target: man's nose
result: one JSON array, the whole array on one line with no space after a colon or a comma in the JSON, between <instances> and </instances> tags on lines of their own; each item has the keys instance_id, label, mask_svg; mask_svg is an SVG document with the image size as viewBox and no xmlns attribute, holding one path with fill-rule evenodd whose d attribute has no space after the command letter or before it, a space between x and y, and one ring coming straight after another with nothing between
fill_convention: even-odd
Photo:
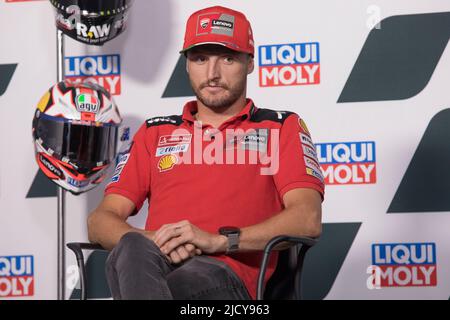
<instances>
[{"instance_id":1,"label":"man's nose","mask_svg":"<svg viewBox=\"0 0 450 320\"><path fill-rule=\"evenodd\" d=\"M211 57L208 62L207 74L208 80L215 80L220 78L220 66L217 57Z\"/></svg>"}]
</instances>

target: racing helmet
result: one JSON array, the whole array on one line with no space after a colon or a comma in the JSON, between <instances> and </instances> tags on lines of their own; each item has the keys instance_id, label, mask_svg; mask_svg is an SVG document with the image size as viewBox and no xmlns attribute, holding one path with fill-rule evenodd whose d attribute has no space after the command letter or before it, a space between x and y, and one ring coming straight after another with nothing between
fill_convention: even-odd
<instances>
[{"instance_id":1,"label":"racing helmet","mask_svg":"<svg viewBox=\"0 0 450 320\"><path fill-rule=\"evenodd\" d=\"M56 25L63 33L76 40L91 45L101 45L119 35L125 28L126 22L128 15L128 10L131 6L133 0L103 0L99 1L93 0L50 0L56 11Z\"/></svg>"},{"instance_id":2,"label":"racing helmet","mask_svg":"<svg viewBox=\"0 0 450 320\"><path fill-rule=\"evenodd\" d=\"M118 143L118 130L122 120L117 107L111 95L101 86L91 83L76 83L66 80L56 84L47 91L38 103L34 116L32 126L32 134L34 139L36 160L43 173L54 182L63 188L75 194L79 194L95 187L105 178L106 171L117 155Z\"/></svg>"}]
</instances>

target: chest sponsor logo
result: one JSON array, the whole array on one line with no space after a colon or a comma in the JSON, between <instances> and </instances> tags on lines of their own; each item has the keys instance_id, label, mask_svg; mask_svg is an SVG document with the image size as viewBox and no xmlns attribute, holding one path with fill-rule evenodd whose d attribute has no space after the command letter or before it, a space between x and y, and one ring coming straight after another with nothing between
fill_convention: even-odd
<instances>
[{"instance_id":1,"label":"chest sponsor logo","mask_svg":"<svg viewBox=\"0 0 450 320\"><path fill-rule=\"evenodd\" d=\"M249 150L262 152L267 153L269 129L264 128L262 129L256 129L254 133L250 133L243 135L237 135L231 138L227 139L227 144L226 149L230 149L236 146L242 150Z\"/></svg>"},{"instance_id":2,"label":"chest sponsor logo","mask_svg":"<svg viewBox=\"0 0 450 320\"><path fill-rule=\"evenodd\" d=\"M169 154L179 153L181 152L185 152L188 150L189 146L189 144L180 144L180 145L161 147L157 148L155 156L158 157Z\"/></svg>"},{"instance_id":3,"label":"chest sponsor logo","mask_svg":"<svg viewBox=\"0 0 450 320\"><path fill-rule=\"evenodd\" d=\"M190 143L192 138L192 136L191 134L188 134L184 135L166 135L160 136L158 144L158 146L162 146L169 145L184 143Z\"/></svg>"},{"instance_id":4,"label":"chest sponsor logo","mask_svg":"<svg viewBox=\"0 0 450 320\"><path fill-rule=\"evenodd\" d=\"M164 155L163 158L162 156L158 162L158 168L160 172L165 172L170 170L173 169L174 165L178 163L179 162L178 157L174 154L170 154L168 155Z\"/></svg>"},{"instance_id":5,"label":"chest sponsor logo","mask_svg":"<svg viewBox=\"0 0 450 320\"><path fill-rule=\"evenodd\" d=\"M219 130L206 130L202 127L194 126L193 132L189 131L185 128L178 128L168 134L157 137L157 147L152 148L152 158L159 160L156 166L161 172L172 169L174 164L203 164L210 165L214 164L239 165L245 164L252 165L257 165L262 175L275 175L279 168L279 152L278 148L279 138L279 129L275 128L250 128L245 130L240 128L228 128L223 131ZM175 154L176 158L168 157Z\"/></svg>"}]
</instances>

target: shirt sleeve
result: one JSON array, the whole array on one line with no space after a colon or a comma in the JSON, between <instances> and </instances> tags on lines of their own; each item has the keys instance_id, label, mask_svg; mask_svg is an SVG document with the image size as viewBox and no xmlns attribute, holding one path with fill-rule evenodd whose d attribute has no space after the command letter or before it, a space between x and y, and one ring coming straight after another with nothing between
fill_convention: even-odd
<instances>
[{"instance_id":1,"label":"shirt sleeve","mask_svg":"<svg viewBox=\"0 0 450 320\"><path fill-rule=\"evenodd\" d=\"M324 184L323 175L317 157L314 145L309 132L305 123L296 113L289 115L285 121L280 131L279 142L279 167L277 171L274 175L274 181L279 194L282 200L285 193L296 188L309 188L319 191L323 201L324 195Z\"/></svg>"},{"instance_id":2,"label":"shirt sleeve","mask_svg":"<svg viewBox=\"0 0 450 320\"><path fill-rule=\"evenodd\" d=\"M150 197L150 180L151 176L150 165L150 161L151 157L146 144L146 137L147 129L145 124L143 124L135 135L128 151L120 155L113 177L105 189L105 195L110 194L119 194L129 199L134 203L136 208L133 214L135 214L139 211L147 197Z\"/></svg>"}]
</instances>

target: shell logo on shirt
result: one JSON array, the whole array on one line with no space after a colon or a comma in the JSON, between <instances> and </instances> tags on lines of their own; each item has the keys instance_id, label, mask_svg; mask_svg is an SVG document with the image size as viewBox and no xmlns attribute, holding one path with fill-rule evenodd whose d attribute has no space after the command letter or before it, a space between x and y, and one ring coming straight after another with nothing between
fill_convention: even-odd
<instances>
[{"instance_id":1,"label":"shell logo on shirt","mask_svg":"<svg viewBox=\"0 0 450 320\"><path fill-rule=\"evenodd\" d=\"M160 172L164 172L170 170L174 167L174 165L178 163L178 158L176 155L172 154L170 154L162 156L158 162L158 167L160 171Z\"/></svg>"}]
</instances>

